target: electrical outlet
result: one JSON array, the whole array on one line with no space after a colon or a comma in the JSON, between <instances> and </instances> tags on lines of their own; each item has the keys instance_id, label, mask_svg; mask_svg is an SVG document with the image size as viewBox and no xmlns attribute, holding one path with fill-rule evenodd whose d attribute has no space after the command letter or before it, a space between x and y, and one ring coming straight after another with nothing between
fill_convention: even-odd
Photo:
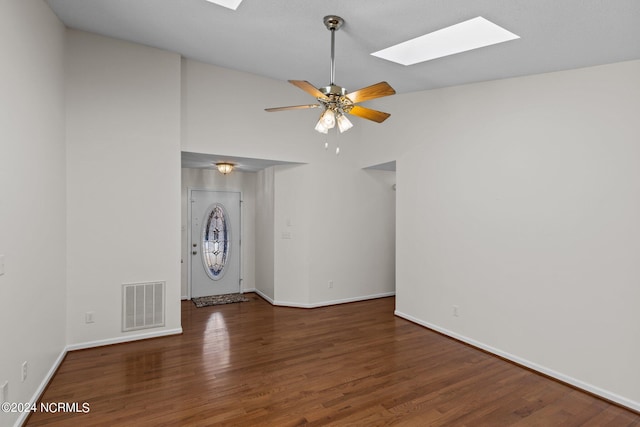
<instances>
[{"instance_id":1,"label":"electrical outlet","mask_svg":"<svg viewBox=\"0 0 640 427\"><path fill-rule=\"evenodd\" d=\"M0 404L3 403L5 403L8 399L8 381L6 381L1 385L0 386Z\"/></svg>"},{"instance_id":2,"label":"electrical outlet","mask_svg":"<svg viewBox=\"0 0 640 427\"><path fill-rule=\"evenodd\" d=\"M86 312L85 315L85 323L94 323L94 313L92 312Z\"/></svg>"},{"instance_id":3,"label":"electrical outlet","mask_svg":"<svg viewBox=\"0 0 640 427\"><path fill-rule=\"evenodd\" d=\"M21 381L23 382L27 379L28 369L28 362L26 361L25 360L22 364L21 377Z\"/></svg>"},{"instance_id":4,"label":"electrical outlet","mask_svg":"<svg viewBox=\"0 0 640 427\"><path fill-rule=\"evenodd\" d=\"M3 275L4 275L5 271L4 263L5 261L5 257L4 255L0 255L0 276Z\"/></svg>"},{"instance_id":5,"label":"electrical outlet","mask_svg":"<svg viewBox=\"0 0 640 427\"><path fill-rule=\"evenodd\" d=\"M459 306L455 305L453 305L453 311L452 313L454 317L459 317Z\"/></svg>"},{"instance_id":6,"label":"electrical outlet","mask_svg":"<svg viewBox=\"0 0 640 427\"><path fill-rule=\"evenodd\" d=\"M331 280L329 281L328 282L328 288L331 289L333 288L333 281Z\"/></svg>"}]
</instances>

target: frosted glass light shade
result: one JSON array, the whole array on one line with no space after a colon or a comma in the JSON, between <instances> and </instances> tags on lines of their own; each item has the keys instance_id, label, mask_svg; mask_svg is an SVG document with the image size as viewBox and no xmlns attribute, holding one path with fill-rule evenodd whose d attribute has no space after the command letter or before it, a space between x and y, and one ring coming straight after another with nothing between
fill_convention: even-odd
<instances>
[{"instance_id":1,"label":"frosted glass light shade","mask_svg":"<svg viewBox=\"0 0 640 427\"><path fill-rule=\"evenodd\" d=\"M319 119L315 127L315 130L321 133L326 134L328 133L328 128L324 123L322 119Z\"/></svg>"},{"instance_id":2,"label":"frosted glass light shade","mask_svg":"<svg viewBox=\"0 0 640 427\"><path fill-rule=\"evenodd\" d=\"M225 175L229 173L233 170L234 166L233 164L229 163L217 163L216 166L219 172Z\"/></svg>"},{"instance_id":3,"label":"frosted glass light shade","mask_svg":"<svg viewBox=\"0 0 640 427\"><path fill-rule=\"evenodd\" d=\"M325 126L329 129L333 128L335 125L335 114L332 110L326 109L322 114L320 118L323 122Z\"/></svg>"},{"instance_id":4,"label":"frosted glass light shade","mask_svg":"<svg viewBox=\"0 0 640 427\"><path fill-rule=\"evenodd\" d=\"M338 125L338 127L341 133L346 131L353 127L353 124L349 121L347 117L342 114L340 114L337 119Z\"/></svg>"}]
</instances>

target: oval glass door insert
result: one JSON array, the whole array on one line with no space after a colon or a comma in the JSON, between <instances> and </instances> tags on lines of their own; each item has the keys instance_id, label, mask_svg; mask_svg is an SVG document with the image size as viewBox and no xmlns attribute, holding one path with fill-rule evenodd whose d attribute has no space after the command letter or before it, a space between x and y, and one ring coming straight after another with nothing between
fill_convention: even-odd
<instances>
[{"instance_id":1,"label":"oval glass door insert","mask_svg":"<svg viewBox=\"0 0 640 427\"><path fill-rule=\"evenodd\" d=\"M228 216L223 206L219 204L214 204L208 209L203 226L202 241L202 246L203 262L206 273L213 280L218 280L223 277L229 254L230 246Z\"/></svg>"}]
</instances>

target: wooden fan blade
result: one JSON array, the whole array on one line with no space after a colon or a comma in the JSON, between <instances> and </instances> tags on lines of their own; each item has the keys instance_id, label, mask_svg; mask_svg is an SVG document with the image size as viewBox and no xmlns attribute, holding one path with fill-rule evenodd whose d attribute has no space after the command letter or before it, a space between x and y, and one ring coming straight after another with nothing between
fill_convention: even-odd
<instances>
[{"instance_id":1,"label":"wooden fan blade","mask_svg":"<svg viewBox=\"0 0 640 427\"><path fill-rule=\"evenodd\" d=\"M358 103L372 99L388 96L396 93L394 89L386 82L383 81L373 85L357 90L346 95L346 97L354 103Z\"/></svg>"},{"instance_id":2,"label":"wooden fan blade","mask_svg":"<svg viewBox=\"0 0 640 427\"><path fill-rule=\"evenodd\" d=\"M380 123L387 119L391 114L387 113L355 105L351 109L348 113L365 119L374 121Z\"/></svg>"},{"instance_id":3,"label":"wooden fan blade","mask_svg":"<svg viewBox=\"0 0 640 427\"><path fill-rule=\"evenodd\" d=\"M326 95L325 95L318 89L306 81L293 80L289 80L289 82L313 96L315 98L328 99Z\"/></svg>"},{"instance_id":4,"label":"wooden fan blade","mask_svg":"<svg viewBox=\"0 0 640 427\"><path fill-rule=\"evenodd\" d=\"M272 112L291 110L317 108L321 106L318 104L309 104L311 105L306 105L290 106L282 107L266 108L265 111Z\"/></svg>"}]
</instances>

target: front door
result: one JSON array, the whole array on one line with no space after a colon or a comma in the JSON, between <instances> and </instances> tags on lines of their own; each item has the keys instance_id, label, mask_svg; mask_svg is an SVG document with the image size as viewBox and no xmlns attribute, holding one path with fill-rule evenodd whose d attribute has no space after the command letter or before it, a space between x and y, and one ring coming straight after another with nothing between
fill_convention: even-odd
<instances>
[{"instance_id":1,"label":"front door","mask_svg":"<svg viewBox=\"0 0 640 427\"><path fill-rule=\"evenodd\" d=\"M191 207L190 272L191 298L197 297L240 292L240 193L236 192L208 191L204 190L191 190Z\"/></svg>"}]
</instances>

